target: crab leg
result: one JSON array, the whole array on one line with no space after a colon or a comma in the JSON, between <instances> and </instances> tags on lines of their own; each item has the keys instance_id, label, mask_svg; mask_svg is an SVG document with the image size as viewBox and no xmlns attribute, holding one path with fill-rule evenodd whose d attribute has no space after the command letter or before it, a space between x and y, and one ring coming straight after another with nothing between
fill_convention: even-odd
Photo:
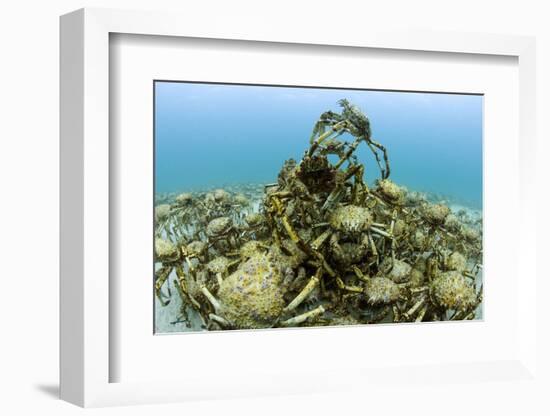
<instances>
[{"instance_id":1,"label":"crab leg","mask_svg":"<svg viewBox=\"0 0 550 416\"><path fill-rule=\"evenodd\" d=\"M393 237L388 233L375 227L371 226L370 229L371 231L375 233L391 239Z\"/></svg>"},{"instance_id":2,"label":"crab leg","mask_svg":"<svg viewBox=\"0 0 550 416\"><path fill-rule=\"evenodd\" d=\"M394 264L395 260L395 255L396 243L394 235L394 229L397 216L397 211L393 209L392 216L392 220L390 226L389 232L391 240L391 247L392 265Z\"/></svg>"},{"instance_id":3,"label":"crab leg","mask_svg":"<svg viewBox=\"0 0 550 416\"><path fill-rule=\"evenodd\" d=\"M392 308L393 315L394 317L393 322L399 322L400 320L400 312L397 306L395 305L393 305Z\"/></svg>"},{"instance_id":4,"label":"crab leg","mask_svg":"<svg viewBox=\"0 0 550 416\"><path fill-rule=\"evenodd\" d=\"M211 313L210 312L209 317L210 319L216 322L224 327L229 328L232 326L229 321L218 315Z\"/></svg>"},{"instance_id":5,"label":"crab leg","mask_svg":"<svg viewBox=\"0 0 550 416\"><path fill-rule=\"evenodd\" d=\"M363 293L364 289L358 286L353 286L345 285L345 284L340 277L336 277L336 282L338 286L340 289L355 293Z\"/></svg>"},{"instance_id":6,"label":"crab leg","mask_svg":"<svg viewBox=\"0 0 550 416\"><path fill-rule=\"evenodd\" d=\"M424 305L424 306L421 310L416 319L415 322L421 322L425 315L428 309L428 305Z\"/></svg>"},{"instance_id":7,"label":"crab leg","mask_svg":"<svg viewBox=\"0 0 550 416\"><path fill-rule=\"evenodd\" d=\"M373 255L376 259L376 263L378 263L378 260L379 258L377 249L371 234L369 231L367 234L370 245L370 247L373 253Z\"/></svg>"},{"instance_id":8,"label":"crab leg","mask_svg":"<svg viewBox=\"0 0 550 416\"><path fill-rule=\"evenodd\" d=\"M311 319L323 314L325 312L325 308L321 305L316 308L310 311L306 312L302 314L281 322L281 325L286 326L293 326L304 322L309 319Z\"/></svg>"},{"instance_id":9,"label":"crab leg","mask_svg":"<svg viewBox=\"0 0 550 416\"><path fill-rule=\"evenodd\" d=\"M164 301L162 298L162 290L161 292L162 287L168 278L173 268L172 266L167 266L163 265L155 274L155 293L162 306L165 306L169 304L170 300Z\"/></svg>"},{"instance_id":10,"label":"crab leg","mask_svg":"<svg viewBox=\"0 0 550 416\"><path fill-rule=\"evenodd\" d=\"M356 276L361 280L365 282L369 282L369 277L365 276L361 270L356 266L358 265L353 265L352 268Z\"/></svg>"},{"instance_id":11,"label":"crab leg","mask_svg":"<svg viewBox=\"0 0 550 416\"><path fill-rule=\"evenodd\" d=\"M314 240L311 246L313 250L319 250L319 249L324 243L330 235L331 233L331 231L330 230L326 230Z\"/></svg>"},{"instance_id":12,"label":"crab leg","mask_svg":"<svg viewBox=\"0 0 550 416\"><path fill-rule=\"evenodd\" d=\"M313 155L315 151L322 142L335 133L336 133L336 137L340 135L345 131L340 128L345 124L345 120L341 122L337 123L334 125L332 127L329 131L323 133L314 141L312 143L309 150L308 155L311 156ZM314 135L312 138L313 139Z\"/></svg>"},{"instance_id":13,"label":"crab leg","mask_svg":"<svg viewBox=\"0 0 550 416\"><path fill-rule=\"evenodd\" d=\"M287 216L283 213L283 209L281 201L277 197L272 197L271 199L276 208L277 212L281 217L281 221L288 235L294 243L295 243L304 251L310 255L314 256L320 261L324 268L330 276L334 277L336 275L334 271L327 262L323 255L318 251L313 250L309 245L305 243L302 239L296 232L292 226Z\"/></svg>"},{"instance_id":14,"label":"crab leg","mask_svg":"<svg viewBox=\"0 0 550 416\"><path fill-rule=\"evenodd\" d=\"M209 301L212 305L217 312L219 310L221 305L220 305L219 301L215 298L205 286L201 286L201 291Z\"/></svg>"},{"instance_id":15,"label":"crab leg","mask_svg":"<svg viewBox=\"0 0 550 416\"><path fill-rule=\"evenodd\" d=\"M319 268L314 276L310 278L310 280L297 296L293 299L289 305L284 308L284 312L292 311L298 307L309 295L319 284L320 278L323 269Z\"/></svg>"},{"instance_id":16,"label":"crab leg","mask_svg":"<svg viewBox=\"0 0 550 416\"><path fill-rule=\"evenodd\" d=\"M200 304L193 296L188 293L183 269L181 266L177 266L175 270L176 270L177 279L178 285L179 290L181 295L185 296L190 303L199 311L200 311Z\"/></svg>"},{"instance_id":17,"label":"crab leg","mask_svg":"<svg viewBox=\"0 0 550 416\"><path fill-rule=\"evenodd\" d=\"M372 146L382 151L385 165L385 169L381 169L382 175L382 179L388 178L390 174L390 168L388 155L387 150L384 146L377 142L367 137L367 143L373 152L380 168L380 159L378 154Z\"/></svg>"},{"instance_id":18,"label":"crab leg","mask_svg":"<svg viewBox=\"0 0 550 416\"><path fill-rule=\"evenodd\" d=\"M342 187L337 187L330 193L326 200L321 209L321 211L325 212L326 211L330 208L334 206L342 197L344 193Z\"/></svg>"},{"instance_id":19,"label":"crab leg","mask_svg":"<svg viewBox=\"0 0 550 416\"><path fill-rule=\"evenodd\" d=\"M416 302L407 312L403 315L406 320L409 320L413 314L414 315L421 307L423 307L426 301L426 299L425 297L421 297L421 299Z\"/></svg>"}]
</instances>

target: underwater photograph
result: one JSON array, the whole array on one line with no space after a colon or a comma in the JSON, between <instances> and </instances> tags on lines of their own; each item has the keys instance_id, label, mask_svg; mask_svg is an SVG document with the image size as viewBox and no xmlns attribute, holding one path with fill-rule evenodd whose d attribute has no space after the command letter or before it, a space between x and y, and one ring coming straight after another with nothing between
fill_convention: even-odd
<instances>
[{"instance_id":1,"label":"underwater photograph","mask_svg":"<svg viewBox=\"0 0 550 416\"><path fill-rule=\"evenodd\" d=\"M483 320L483 206L483 95L467 94L165 81L154 81L154 263L153 290L155 334L187 332Z\"/></svg>"}]
</instances>

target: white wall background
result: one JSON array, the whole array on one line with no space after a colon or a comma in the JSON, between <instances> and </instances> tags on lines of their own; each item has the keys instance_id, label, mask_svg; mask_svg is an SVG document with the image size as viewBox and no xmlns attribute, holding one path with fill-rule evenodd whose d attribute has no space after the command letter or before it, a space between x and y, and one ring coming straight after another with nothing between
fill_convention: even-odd
<instances>
[{"instance_id":1,"label":"white wall background","mask_svg":"<svg viewBox=\"0 0 550 416\"><path fill-rule=\"evenodd\" d=\"M458 1L424 0L384 0L250 1L90 0L86 1L52 0L7 0L2 3L0 15L0 179L2 184L0 274L3 284L0 305L1 328L0 355L0 414L76 414L83 410L57 400L58 366L58 49L58 16L83 6L168 10L177 10L194 14L208 24L210 14L222 14L231 19L238 15L250 18L261 16L281 22L281 31L288 25L322 24L328 32L334 29L330 22L338 18L354 25L376 25L425 28L445 30L536 35L538 43L538 104L540 216L548 214L548 166L550 129L546 121L550 112L550 12L545 9L547 1L465 0ZM457 401L442 408L435 399L439 385L427 392L414 389L396 398L388 391L388 413L433 413L443 411L447 414L509 414L549 414L549 402L535 400L543 392L500 383L481 393L462 385L448 387L457 391ZM381 413L384 409L370 409L367 391L364 398L340 394L329 397L289 397L129 408L94 410L100 414L148 414L152 412L182 412L208 414L296 414L299 410L308 414ZM548 311L540 304L541 332L540 366L548 376L549 331ZM540 254L546 254L546 238L540 237L549 231L547 218L543 218L539 235ZM539 290L550 294L550 285L545 283Z\"/></svg>"}]
</instances>

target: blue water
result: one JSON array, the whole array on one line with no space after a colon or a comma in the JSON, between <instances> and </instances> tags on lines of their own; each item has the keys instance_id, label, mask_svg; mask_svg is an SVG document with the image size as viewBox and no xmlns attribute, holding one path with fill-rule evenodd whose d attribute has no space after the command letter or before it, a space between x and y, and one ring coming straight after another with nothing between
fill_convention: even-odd
<instances>
[{"instance_id":1,"label":"blue water","mask_svg":"<svg viewBox=\"0 0 550 416\"><path fill-rule=\"evenodd\" d=\"M370 119L373 137L387 147L392 171L391 179L412 189L448 195L460 202L475 208L482 208L482 134L483 96L469 95L276 87L155 82L155 132L156 192L183 191L249 182L274 182L283 161L291 157L299 160L308 146L311 131L320 114L327 110L340 111L337 101L344 97L361 108ZM366 146L360 146L356 154L366 167L366 178L370 182L379 177L379 171L372 155Z\"/></svg>"}]
</instances>

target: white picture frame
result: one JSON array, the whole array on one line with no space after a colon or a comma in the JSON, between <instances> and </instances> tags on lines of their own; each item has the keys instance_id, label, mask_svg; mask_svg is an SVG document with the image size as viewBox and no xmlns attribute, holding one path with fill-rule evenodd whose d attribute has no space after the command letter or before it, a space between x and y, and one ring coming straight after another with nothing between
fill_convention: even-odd
<instances>
[{"instance_id":1,"label":"white picture frame","mask_svg":"<svg viewBox=\"0 0 550 416\"><path fill-rule=\"evenodd\" d=\"M274 23L243 22L237 34L232 23L221 20L211 27L188 16L160 13L98 9L83 9L61 17L61 357L61 398L81 406L98 406L179 401L203 398L326 392L365 387L371 389L377 384L399 379L404 383L462 380L479 384L485 380L536 380L536 278L533 244L536 230L534 183L529 168L535 166L535 42L533 38L502 35L382 31L352 28L327 32L323 28L301 31L290 29L283 31ZM232 375L221 373L215 382L205 377L173 381L139 382L111 382L110 367L117 358L110 348L110 310L109 283L110 171L113 167L109 155L109 36L114 33L310 45L330 45L337 47L374 48L460 54L504 55L517 58L519 70L519 177L518 208L519 217L517 247L517 270L522 270L522 280L517 292L518 344L504 360L466 363L443 362L406 368L374 368L351 370L345 367L298 375L268 374L247 381L245 376L235 381ZM216 370L208 367L206 373Z\"/></svg>"}]
</instances>

